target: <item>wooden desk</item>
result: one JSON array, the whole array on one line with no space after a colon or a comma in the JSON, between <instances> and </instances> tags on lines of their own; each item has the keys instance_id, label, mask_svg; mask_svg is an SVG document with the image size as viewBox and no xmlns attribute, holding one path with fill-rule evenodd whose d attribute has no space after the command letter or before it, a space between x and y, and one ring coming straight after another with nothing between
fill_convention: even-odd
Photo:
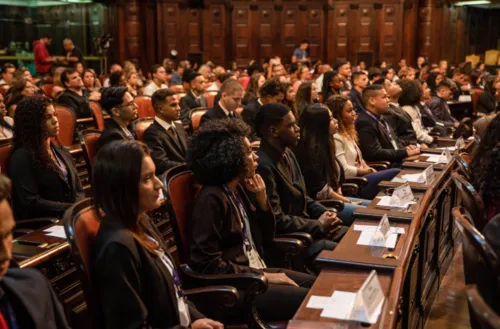
<instances>
[{"instance_id":1,"label":"wooden desk","mask_svg":"<svg viewBox=\"0 0 500 329\"><path fill-rule=\"evenodd\" d=\"M292 320L288 323L288 329L330 329L339 329L360 328L357 323L342 320L320 317L322 310L306 308L306 306L311 296L315 295L324 296L331 296L335 290L340 291L354 292L358 290L369 275L370 270L352 270L341 269L337 270L324 270L322 271ZM386 297L381 313L376 324L362 327L371 329L380 328L394 328L398 322L400 315L399 313L400 301L399 297L402 293L402 272L401 268L397 268L389 273L378 273L379 280Z\"/></svg>"},{"instance_id":2,"label":"wooden desk","mask_svg":"<svg viewBox=\"0 0 500 329\"><path fill-rule=\"evenodd\" d=\"M409 182L408 184L414 192L417 191L424 192L428 191L430 187L444 175L448 171L442 170L444 171L439 171L435 172L434 178L433 182L429 185L423 183L419 183ZM379 188L383 190L388 188L392 188L400 186L406 183L402 182L382 181L379 184ZM402 178L403 175L408 174L412 174L421 173L425 167L420 170L416 169L405 169L400 172L396 177Z\"/></svg>"}]
</instances>

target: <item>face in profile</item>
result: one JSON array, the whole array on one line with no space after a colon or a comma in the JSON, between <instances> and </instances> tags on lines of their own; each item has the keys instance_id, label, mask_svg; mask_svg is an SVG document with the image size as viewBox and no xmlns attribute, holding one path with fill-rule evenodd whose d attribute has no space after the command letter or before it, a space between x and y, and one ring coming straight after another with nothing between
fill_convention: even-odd
<instances>
[{"instance_id":1,"label":"face in profile","mask_svg":"<svg viewBox=\"0 0 500 329\"><path fill-rule=\"evenodd\" d=\"M0 242L0 280L4 277L9 267L12 256L12 243L13 237L12 232L14 228L15 224L11 208L6 198L0 202Z\"/></svg>"},{"instance_id":2,"label":"face in profile","mask_svg":"<svg viewBox=\"0 0 500 329\"><path fill-rule=\"evenodd\" d=\"M328 110L330 122L329 125L329 134L332 135L336 134L338 131L339 126L338 123L337 119L334 118L330 110Z\"/></svg>"},{"instance_id":3,"label":"face in profile","mask_svg":"<svg viewBox=\"0 0 500 329\"><path fill-rule=\"evenodd\" d=\"M273 137L278 138L283 146L290 147L297 145L297 144L300 139L300 129L296 123L296 119L290 110L283 118L282 122L278 126L269 127L272 129L271 134Z\"/></svg>"},{"instance_id":4,"label":"face in profile","mask_svg":"<svg viewBox=\"0 0 500 329\"><path fill-rule=\"evenodd\" d=\"M160 191L163 186L162 182L156 177L155 172L156 168L154 163L150 156L145 156L142 162L140 179L139 184L139 208L141 213L147 212L156 209L161 206Z\"/></svg>"},{"instance_id":5,"label":"face in profile","mask_svg":"<svg viewBox=\"0 0 500 329\"><path fill-rule=\"evenodd\" d=\"M354 125L356 118L356 113L354 110L352 102L349 99L344 105L342 111L342 122L344 126L348 127Z\"/></svg>"},{"instance_id":6,"label":"face in profile","mask_svg":"<svg viewBox=\"0 0 500 329\"><path fill-rule=\"evenodd\" d=\"M47 106L44 117L44 123L46 127L47 136L48 138L57 137L59 132L59 126L56 112L54 106L50 104L50 105Z\"/></svg>"},{"instance_id":7,"label":"face in profile","mask_svg":"<svg viewBox=\"0 0 500 329\"><path fill-rule=\"evenodd\" d=\"M385 89L384 89L377 91L376 95L372 97L370 97L370 102L375 109L376 109L379 114L382 114L387 112L389 108L389 98Z\"/></svg>"},{"instance_id":8,"label":"face in profile","mask_svg":"<svg viewBox=\"0 0 500 329\"><path fill-rule=\"evenodd\" d=\"M181 110L179 104L179 100L175 95L173 96L168 96L166 97L162 112L162 116L165 121L170 122L178 120L180 118L180 114Z\"/></svg>"},{"instance_id":9,"label":"face in profile","mask_svg":"<svg viewBox=\"0 0 500 329\"><path fill-rule=\"evenodd\" d=\"M253 150L250 142L248 138L244 137L244 145L246 153L247 173L246 178L250 178L254 176L256 172L256 170L258 166L258 159L259 159L257 155Z\"/></svg>"}]
</instances>

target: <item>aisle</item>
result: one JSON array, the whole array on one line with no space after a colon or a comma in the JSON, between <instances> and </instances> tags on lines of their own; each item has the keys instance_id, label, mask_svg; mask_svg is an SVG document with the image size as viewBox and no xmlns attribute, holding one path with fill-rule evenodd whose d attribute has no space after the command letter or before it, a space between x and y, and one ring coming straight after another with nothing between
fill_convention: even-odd
<instances>
[{"instance_id":1,"label":"aisle","mask_svg":"<svg viewBox=\"0 0 500 329\"><path fill-rule=\"evenodd\" d=\"M468 307L466 297L463 267L462 246L459 246L452 262L442 282L442 285L435 300L430 313L429 318L425 325L424 329L470 329Z\"/></svg>"}]
</instances>

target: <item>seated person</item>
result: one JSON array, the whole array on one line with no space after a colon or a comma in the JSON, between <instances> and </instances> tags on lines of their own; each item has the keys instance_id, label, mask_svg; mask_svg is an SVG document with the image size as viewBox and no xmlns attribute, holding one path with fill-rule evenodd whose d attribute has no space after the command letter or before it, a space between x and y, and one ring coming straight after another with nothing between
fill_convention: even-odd
<instances>
[{"instance_id":1,"label":"seated person","mask_svg":"<svg viewBox=\"0 0 500 329\"><path fill-rule=\"evenodd\" d=\"M364 158L368 161L389 161L395 166L399 166L404 159L411 156L420 154L420 149L412 145L410 145L405 148L398 144L396 136L389 125L381 115L388 112L389 108L389 99L385 90L381 85L371 85L364 89L362 97L366 111L361 111L356 122L356 128L359 138L359 145Z\"/></svg>"},{"instance_id":2,"label":"seated person","mask_svg":"<svg viewBox=\"0 0 500 329\"><path fill-rule=\"evenodd\" d=\"M156 174L160 175L169 169L185 163L185 159L187 150L187 143L188 137L180 120L180 109L178 100L174 91L170 89L159 89L152 94L152 105L155 111L155 121L144 131L144 142L151 150L151 155L156 167Z\"/></svg>"},{"instance_id":3,"label":"seated person","mask_svg":"<svg viewBox=\"0 0 500 329\"><path fill-rule=\"evenodd\" d=\"M101 305L103 328L188 328L197 329L212 328L223 329L223 324L206 318L188 301L183 296L182 287L174 261L162 239L161 235L146 214L161 206L160 191L163 186L161 182L155 175L155 166L150 156L148 146L136 141L119 141L105 145L96 156L92 174L96 213L104 212L92 251L94 260L92 277Z\"/></svg>"},{"instance_id":4,"label":"seated person","mask_svg":"<svg viewBox=\"0 0 500 329\"><path fill-rule=\"evenodd\" d=\"M325 105L315 104L309 106L302 114L299 120L299 124L301 137L296 150L296 156L305 180L308 195L313 199L323 200L327 199L339 200L344 202L344 209L337 215L342 219L343 223L350 226L354 220L353 215L354 211L358 208L366 206L370 203L370 200L366 200L354 198L349 198L342 195L341 185L345 179L343 169L336 157L334 137L338 130L338 124L336 119L332 115L329 109Z\"/></svg>"},{"instance_id":5,"label":"seated person","mask_svg":"<svg viewBox=\"0 0 500 329\"><path fill-rule=\"evenodd\" d=\"M335 71L328 71L324 73L321 88L319 88L317 81L316 83L317 89L321 91L323 101L326 101L330 96L335 95L340 95L342 91L343 85L343 76Z\"/></svg>"},{"instance_id":6,"label":"seated person","mask_svg":"<svg viewBox=\"0 0 500 329\"><path fill-rule=\"evenodd\" d=\"M11 182L6 176L0 175L0 256L1 262L0 277L2 300L0 327L5 328L36 328L59 329L69 329L63 308L46 277L36 269L28 268L23 269L10 267L10 263L13 257L12 248L13 231L15 223L8 199L11 188Z\"/></svg>"},{"instance_id":7,"label":"seated person","mask_svg":"<svg viewBox=\"0 0 500 329\"><path fill-rule=\"evenodd\" d=\"M86 118L91 117L91 112L90 105L88 101L89 94L85 88L80 74L72 68L67 68L61 75L61 84L66 88L57 99L57 104L71 109L75 112L77 118Z\"/></svg>"},{"instance_id":8,"label":"seated person","mask_svg":"<svg viewBox=\"0 0 500 329\"><path fill-rule=\"evenodd\" d=\"M488 76L485 80L484 90L479 97L477 105L477 109L478 113L485 115L496 111L498 106L497 98L496 96L500 87L500 80L495 76Z\"/></svg>"},{"instance_id":9,"label":"seated person","mask_svg":"<svg viewBox=\"0 0 500 329\"><path fill-rule=\"evenodd\" d=\"M498 115L498 112L493 112L493 113L483 116L476 120L473 124L474 130L475 128L475 134L480 138L478 139L482 140L488 127L493 119Z\"/></svg>"},{"instance_id":10,"label":"seated person","mask_svg":"<svg viewBox=\"0 0 500 329\"><path fill-rule=\"evenodd\" d=\"M355 121L357 116L352 103L347 96L341 95L328 98L325 104L330 110L333 117L338 121L338 131L334 134L336 158L340 163L344 171L345 177L362 177L367 179L368 184L360 189L360 195L365 199L372 200L378 193L378 184L383 180L392 180L400 171L400 169L394 168L383 170L378 172L364 161L362 154L358 146L358 136L355 127Z\"/></svg>"},{"instance_id":11,"label":"seated person","mask_svg":"<svg viewBox=\"0 0 500 329\"><path fill-rule=\"evenodd\" d=\"M9 162L8 171L13 183L13 203L15 216L17 220L44 217L51 217L62 218L65 211L75 202L84 198L84 192L77 171L70 154L63 146L56 145L51 142L51 138L57 138L59 130L59 125L54 107L49 99L43 96L32 96L24 99L18 104L14 121L14 150Z\"/></svg>"},{"instance_id":12,"label":"seated person","mask_svg":"<svg viewBox=\"0 0 500 329\"><path fill-rule=\"evenodd\" d=\"M106 121L106 126L97 142L97 151L107 143L118 140L131 140L135 139L134 133L130 130L128 128L131 122L137 118L138 110L133 97L128 90L127 87L108 87L103 90L100 102L101 107L109 113L111 117L111 120Z\"/></svg>"},{"instance_id":13,"label":"seated person","mask_svg":"<svg viewBox=\"0 0 500 329\"><path fill-rule=\"evenodd\" d=\"M421 120L423 127L430 131L435 132L441 136L445 136L449 135L448 130L443 123L436 121L432 113L427 104L432 100L431 90L427 84L424 80L421 84L422 92L422 96L419 104L417 104L421 117Z\"/></svg>"},{"instance_id":14,"label":"seated person","mask_svg":"<svg viewBox=\"0 0 500 329\"><path fill-rule=\"evenodd\" d=\"M358 113L364 110L364 107L362 99L362 93L365 88L369 85L369 82L367 74L363 72L354 72L352 76L352 80L353 88L350 90L349 95L351 101L354 107L355 112ZM324 99L325 102L328 99Z\"/></svg>"},{"instance_id":15,"label":"seated person","mask_svg":"<svg viewBox=\"0 0 500 329\"><path fill-rule=\"evenodd\" d=\"M12 118L8 116L7 115L7 109L4 102L4 98L2 94L0 94L0 139L9 139L13 137L13 128L14 122Z\"/></svg>"},{"instance_id":16,"label":"seated person","mask_svg":"<svg viewBox=\"0 0 500 329\"><path fill-rule=\"evenodd\" d=\"M282 104L265 104L260 109L255 118L255 128L261 140L261 144L257 153L258 157L258 167L257 171L263 179L266 186L266 190L276 222L276 234L299 232L309 233L315 241L308 251L308 255L312 260L322 249L333 250L337 244L330 239L340 240L346 230L334 211L329 210L319 203L307 196L304 178L299 165L290 147L295 147L300 139L300 132L292 112Z\"/></svg>"},{"instance_id":17,"label":"seated person","mask_svg":"<svg viewBox=\"0 0 500 329\"><path fill-rule=\"evenodd\" d=\"M464 74L462 69L458 68L456 69L455 69L453 73L452 80L455 84L456 88L453 93L453 99L458 100L461 95L470 95L470 85L465 79L465 74Z\"/></svg>"},{"instance_id":18,"label":"seated person","mask_svg":"<svg viewBox=\"0 0 500 329\"><path fill-rule=\"evenodd\" d=\"M35 85L30 81L23 78L19 78L21 79L14 80L12 86L9 90L9 94L6 95L6 106L8 115L13 118L14 117L16 108L18 103L23 99L27 97L32 96L36 93L37 89Z\"/></svg>"},{"instance_id":19,"label":"seated person","mask_svg":"<svg viewBox=\"0 0 500 329\"><path fill-rule=\"evenodd\" d=\"M435 120L442 123L446 127L453 127L457 128L459 126L459 122L453 117L449 108L447 101L451 100L452 88L450 84L447 80L443 80L438 84L436 91L436 95L432 96L432 99L429 105L431 111Z\"/></svg>"},{"instance_id":20,"label":"seated person","mask_svg":"<svg viewBox=\"0 0 500 329\"><path fill-rule=\"evenodd\" d=\"M221 94L221 98L219 102L215 103L213 108L207 111L201 118L200 122L200 126L209 120L230 117L232 118L241 116L239 114L235 113L236 109L240 107L244 92L244 89L238 81L231 79L224 82L221 86L220 92Z\"/></svg>"},{"instance_id":21,"label":"seated person","mask_svg":"<svg viewBox=\"0 0 500 329\"><path fill-rule=\"evenodd\" d=\"M300 85L296 94L296 105L298 116L299 117L307 108L310 105L318 102L318 93L317 88L315 83L309 82L305 82Z\"/></svg>"},{"instance_id":22,"label":"seated person","mask_svg":"<svg viewBox=\"0 0 500 329\"><path fill-rule=\"evenodd\" d=\"M412 125L412 117L402 109L398 103L399 97L401 96L402 90L400 85L385 78L383 85L389 98L389 108L388 112L383 114L383 118L387 121L394 132L396 134L398 143L403 146L413 145L417 145L417 139L415 131Z\"/></svg>"},{"instance_id":23,"label":"seated person","mask_svg":"<svg viewBox=\"0 0 500 329\"><path fill-rule=\"evenodd\" d=\"M423 92L421 83L417 80L411 80L404 78L398 81L398 83L401 87L402 93L401 97L399 99L399 104L404 111L411 117L411 123L413 128L415 132L418 143L423 144L431 145L434 141L434 137L430 136L423 126L422 121L422 117L418 106L422 97Z\"/></svg>"},{"instance_id":24,"label":"seated person","mask_svg":"<svg viewBox=\"0 0 500 329\"><path fill-rule=\"evenodd\" d=\"M469 165L473 175L472 182L471 182L478 191L480 190L480 186L484 185L484 181L489 179L490 172L483 172L483 162L488 161L490 156L491 151L495 148L500 141L500 115L496 115L496 116L492 118L486 129L482 138L472 155L472 159Z\"/></svg>"},{"instance_id":25,"label":"seated person","mask_svg":"<svg viewBox=\"0 0 500 329\"><path fill-rule=\"evenodd\" d=\"M13 81L13 76L16 69L15 65L11 63L5 63L2 68L1 73L2 71L2 77L0 80L0 86L4 87L5 85L8 89L9 88Z\"/></svg>"},{"instance_id":26,"label":"seated person","mask_svg":"<svg viewBox=\"0 0 500 329\"><path fill-rule=\"evenodd\" d=\"M478 191L484 202L486 214L486 218L488 221L495 216L500 213L500 172L498 169L500 165L500 143L497 143L486 156L483 155L482 160L479 165L479 171L474 173L475 180L477 180L477 185Z\"/></svg>"},{"instance_id":27,"label":"seated person","mask_svg":"<svg viewBox=\"0 0 500 329\"><path fill-rule=\"evenodd\" d=\"M181 119L184 124L190 124L189 114L192 109L201 107L208 108L208 101L204 95L206 82L204 76L196 72L192 72L188 74L185 82L189 83L190 88L186 95L182 98L180 102L181 112Z\"/></svg>"},{"instance_id":28,"label":"seated person","mask_svg":"<svg viewBox=\"0 0 500 329\"><path fill-rule=\"evenodd\" d=\"M268 279L269 287L266 292L256 298L256 305L259 315L266 321L288 320L292 318L307 294L316 277L310 275L283 269L266 267L266 247L271 247L275 233L274 216L267 198L265 185L261 177L255 173L258 158L252 149L248 136L249 127L240 120L232 119L222 119L209 121L190 140L188 157L187 161L194 174L196 182L203 185L195 200L190 226L191 230L190 266L196 271L205 274L229 274L250 272L264 275ZM273 307L278 300L281 307Z\"/></svg>"},{"instance_id":29,"label":"seated person","mask_svg":"<svg viewBox=\"0 0 500 329\"><path fill-rule=\"evenodd\" d=\"M150 72L152 79L152 80L148 85L144 87L143 91L143 95L146 96L151 97L153 93L157 90L166 88L168 87L166 84L167 80L167 76L166 71L164 67L158 64L151 66Z\"/></svg>"}]
</instances>

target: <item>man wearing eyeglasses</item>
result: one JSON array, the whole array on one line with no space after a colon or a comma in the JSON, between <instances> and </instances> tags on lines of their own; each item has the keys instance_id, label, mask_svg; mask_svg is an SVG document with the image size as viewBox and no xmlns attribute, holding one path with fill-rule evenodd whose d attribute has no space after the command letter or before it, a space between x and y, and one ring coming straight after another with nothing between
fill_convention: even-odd
<instances>
[{"instance_id":1,"label":"man wearing eyeglasses","mask_svg":"<svg viewBox=\"0 0 500 329\"><path fill-rule=\"evenodd\" d=\"M133 130L129 128L130 123L137 118L138 112L138 108L134 101L133 97L129 92L127 87L110 87L103 90L100 102L101 107L107 111L110 114L111 118L106 124L106 126L97 142L97 150L110 142L118 140L132 140L136 139Z\"/></svg>"}]
</instances>

